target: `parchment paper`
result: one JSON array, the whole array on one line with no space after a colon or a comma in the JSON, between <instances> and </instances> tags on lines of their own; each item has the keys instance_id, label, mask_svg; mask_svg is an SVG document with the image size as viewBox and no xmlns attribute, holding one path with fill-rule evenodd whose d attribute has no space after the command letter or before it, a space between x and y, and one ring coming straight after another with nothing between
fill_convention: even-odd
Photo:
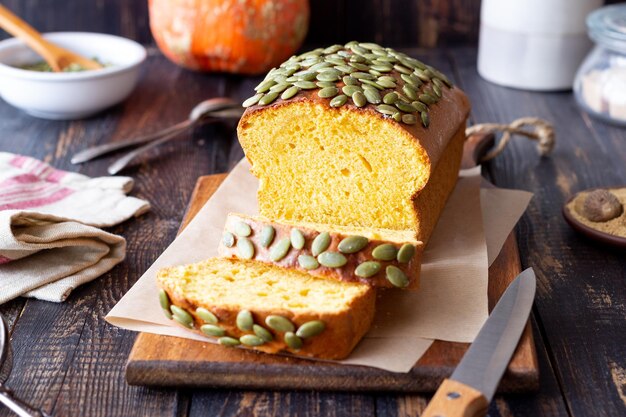
<instances>
[{"instance_id":1,"label":"parchment paper","mask_svg":"<svg viewBox=\"0 0 626 417\"><path fill-rule=\"evenodd\" d=\"M480 189L481 178L479 168L461 172L458 183L446 206L435 231L424 254L420 290L415 292L389 290L380 295L377 305L377 318L372 329L349 357L340 363L370 366L396 372L408 372L436 339L461 342L471 342L488 316L487 303L488 265L497 255L504 241L525 209L531 197L530 193L510 190ZM249 163L243 159L235 168L192 221L109 313L106 318L109 323L127 329L205 341L212 341L173 325L163 316L158 302L155 274L160 267L196 262L216 255L226 217L229 211L257 215L256 193L258 182L249 171ZM490 224L484 228L488 233L487 244L483 225L483 218Z\"/></svg>"}]
</instances>

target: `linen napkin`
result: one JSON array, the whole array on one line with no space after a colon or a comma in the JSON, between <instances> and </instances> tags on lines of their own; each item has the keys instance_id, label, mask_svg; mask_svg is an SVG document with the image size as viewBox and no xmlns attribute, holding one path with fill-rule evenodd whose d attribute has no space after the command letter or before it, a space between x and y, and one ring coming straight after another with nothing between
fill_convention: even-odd
<instances>
[{"instance_id":1,"label":"linen napkin","mask_svg":"<svg viewBox=\"0 0 626 417\"><path fill-rule=\"evenodd\" d=\"M112 177L92 178L79 174L58 170L45 163L30 157L0 152L0 304L19 296L23 296L58 302L65 300L74 288L99 276L108 271L124 259L126 248L125 239L97 228L115 225L149 210L149 202L125 195L133 186L133 179L126 177Z\"/></svg>"}]
</instances>

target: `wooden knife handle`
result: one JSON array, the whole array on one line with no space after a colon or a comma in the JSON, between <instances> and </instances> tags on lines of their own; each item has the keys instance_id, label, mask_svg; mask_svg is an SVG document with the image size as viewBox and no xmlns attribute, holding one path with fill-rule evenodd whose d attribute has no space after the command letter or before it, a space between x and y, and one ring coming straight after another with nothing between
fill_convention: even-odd
<instances>
[{"instance_id":1,"label":"wooden knife handle","mask_svg":"<svg viewBox=\"0 0 626 417\"><path fill-rule=\"evenodd\" d=\"M481 392L471 387L451 379L446 379L441 385L420 417L485 417L489 403Z\"/></svg>"}]
</instances>

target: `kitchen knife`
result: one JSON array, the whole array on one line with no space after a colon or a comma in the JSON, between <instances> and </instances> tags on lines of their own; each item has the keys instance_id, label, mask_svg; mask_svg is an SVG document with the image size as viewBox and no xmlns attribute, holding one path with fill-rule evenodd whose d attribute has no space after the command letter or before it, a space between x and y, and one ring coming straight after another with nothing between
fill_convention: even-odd
<instances>
[{"instance_id":1,"label":"kitchen knife","mask_svg":"<svg viewBox=\"0 0 626 417\"><path fill-rule=\"evenodd\" d=\"M533 271L530 267L524 271L509 285L478 334L476 338L449 379L444 380L421 417L473 417L484 416L491 401L501 378L516 348L529 316L535 295L536 279Z\"/></svg>"}]
</instances>

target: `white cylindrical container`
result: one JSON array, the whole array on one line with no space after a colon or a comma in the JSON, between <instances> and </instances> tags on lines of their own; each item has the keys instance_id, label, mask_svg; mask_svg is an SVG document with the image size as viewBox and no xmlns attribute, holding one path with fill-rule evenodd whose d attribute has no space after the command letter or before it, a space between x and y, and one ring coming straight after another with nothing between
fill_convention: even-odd
<instances>
[{"instance_id":1,"label":"white cylindrical container","mask_svg":"<svg viewBox=\"0 0 626 417\"><path fill-rule=\"evenodd\" d=\"M591 47L591 43L587 36L585 20L588 13L602 5L603 0L482 0L478 61L478 72L484 78L492 82L505 86L523 89L545 91L571 89L577 69Z\"/></svg>"}]
</instances>

